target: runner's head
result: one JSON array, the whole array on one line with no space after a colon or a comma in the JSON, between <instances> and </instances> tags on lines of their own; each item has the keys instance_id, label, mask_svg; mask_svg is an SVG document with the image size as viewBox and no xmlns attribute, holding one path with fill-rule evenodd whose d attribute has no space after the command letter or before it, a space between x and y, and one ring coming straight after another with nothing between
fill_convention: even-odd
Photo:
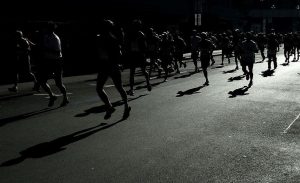
<instances>
[{"instance_id":1,"label":"runner's head","mask_svg":"<svg viewBox=\"0 0 300 183\"><path fill-rule=\"evenodd\" d=\"M102 22L101 28L103 29L101 29L103 33L105 33L113 31L114 26L114 22L110 20L106 19L105 18Z\"/></svg>"},{"instance_id":2,"label":"runner's head","mask_svg":"<svg viewBox=\"0 0 300 183\"><path fill-rule=\"evenodd\" d=\"M18 30L16 32L16 39L20 39L24 36L23 35L22 31Z\"/></svg>"}]
</instances>

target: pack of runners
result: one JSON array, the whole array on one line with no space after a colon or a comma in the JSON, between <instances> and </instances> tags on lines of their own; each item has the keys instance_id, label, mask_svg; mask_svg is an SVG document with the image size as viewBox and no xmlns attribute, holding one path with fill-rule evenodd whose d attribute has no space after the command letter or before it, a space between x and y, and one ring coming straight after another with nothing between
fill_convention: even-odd
<instances>
[{"instance_id":1,"label":"pack of runners","mask_svg":"<svg viewBox=\"0 0 300 183\"><path fill-rule=\"evenodd\" d=\"M192 29L190 37L182 34L178 31L173 31L167 30L160 33L156 32L153 28L146 28L140 20L134 20L125 33L122 28L117 27L113 21L109 20L105 20L101 23L100 29L95 37L97 57L98 62L97 93L106 106L106 112L105 119L108 119L115 110L110 101L104 89L104 85L109 76L111 77L124 103L124 118L128 118L131 108L128 104L127 95L134 96L134 81L136 68L140 68L145 78L148 92L152 90L150 78L155 70L158 78L163 77L163 81L166 82L171 73L180 74L180 68L188 66L184 58L184 53L191 53L191 58L194 65L194 73L200 72L198 62L200 63L205 79L204 85L208 86L209 82L207 68L215 64L213 54L214 50L222 50L221 65L224 65L225 57L230 64L230 58L234 57L236 68L237 71L240 65L243 72L249 82L248 87L253 86L253 68L255 61L255 54L259 52L263 62L267 57L268 63L268 69L271 70L273 62L273 69L277 69L277 53L280 47L280 43L284 45L284 55L286 59L286 64L290 64L290 58L298 62L300 55L300 34L296 33L276 34L274 30L267 34L248 32L244 33L238 29L222 33L202 32L198 32ZM57 98L46 81L52 77L63 96L62 106L68 105L69 101L65 87L62 80L62 67L63 57L60 38L55 32L55 25L49 22L44 28L36 33L35 39L30 40L23 35L21 30L16 31L15 48L15 56L13 60L15 61L15 81L13 87L8 90L15 93L19 90L17 86L19 74L25 74L31 77L34 83L33 90L38 91L41 86L48 94L50 99L48 105L53 106ZM123 87L121 75L122 69L121 64L130 69L129 82L130 80L129 89L126 93ZM37 71L33 74L30 63L31 58L37 60Z\"/></svg>"}]
</instances>

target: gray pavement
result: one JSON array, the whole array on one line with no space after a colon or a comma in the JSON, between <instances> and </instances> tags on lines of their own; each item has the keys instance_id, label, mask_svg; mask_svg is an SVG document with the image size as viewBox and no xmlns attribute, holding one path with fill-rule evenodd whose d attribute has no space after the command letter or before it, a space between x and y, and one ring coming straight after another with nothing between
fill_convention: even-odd
<instances>
[{"instance_id":1,"label":"gray pavement","mask_svg":"<svg viewBox=\"0 0 300 183\"><path fill-rule=\"evenodd\" d=\"M293 62L288 66L281 66L284 60L281 52L279 56L279 66L272 76L267 76L261 73L267 69L267 62L255 64L254 86L245 92L242 88L249 83L242 76L242 70L234 71L233 58L230 64L223 67L217 65L209 68L210 87L200 87L205 81L202 73L193 74L192 62L182 70L182 74L173 76L168 82L162 84L162 79L153 78L151 81L154 86L151 92L147 91L142 77L138 76L135 96L129 97L132 108L131 116L126 121L121 121L123 109L119 102L120 97L109 80L105 88L118 109L108 121L104 120L103 104L98 98L95 91L95 75L65 78L71 102L69 106L60 109L58 100L53 108L47 108L46 94L33 94L30 90L30 83L21 84L22 91L15 97L3 97L0 101L0 168L0 183L7 183L42 183L70 182L74 183L99 182L237 182L245 183L250 182L298 183L300 179L300 150L299 135L300 125L299 116L300 110L299 79L300 62ZM125 85L128 85L128 71L123 72ZM1 86L0 93L7 89ZM219 64L221 57L216 57Z\"/></svg>"}]
</instances>

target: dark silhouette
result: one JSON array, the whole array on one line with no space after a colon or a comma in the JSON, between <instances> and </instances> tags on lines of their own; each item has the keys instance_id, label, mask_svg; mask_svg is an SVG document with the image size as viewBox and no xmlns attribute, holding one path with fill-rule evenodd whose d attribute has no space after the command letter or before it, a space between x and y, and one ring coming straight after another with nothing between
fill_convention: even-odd
<instances>
[{"instance_id":1,"label":"dark silhouette","mask_svg":"<svg viewBox=\"0 0 300 183\"><path fill-rule=\"evenodd\" d=\"M67 96L66 87L64 86L62 77L63 73L62 63L63 61L62 50L60 38L54 33L56 26L54 23L50 22L47 25L46 29L44 32L41 43L42 57L43 60L42 63L39 63L39 82L42 87L48 94L50 98L49 101L48 106L50 107L54 105L55 100L57 100L57 96L55 96L50 87L47 83L47 81L53 74L56 85L59 89L60 91L63 95L63 100L60 106L64 106L68 104L69 100Z\"/></svg>"},{"instance_id":2,"label":"dark silhouette","mask_svg":"<svg viewBox=\"0 0 300 183\"><path fill-rule=\"evenodd\" d=\"M212 69L217 69L225 67L223 66L225 65L220 65L218 66L212 67Z\"/></svg>"},{"instance_id":3,"label":"dark silhouette","mask_svg":"<svg viewBox=\"0 0 300 183\"><path fill-rule=\"evenodd\" d=\"M191 45L190 44L191 48L191 57L193 61L195 67L195 71L196 73L200 71L199 70L197 60L199 57L199 49L201 38L197 35L197 31L193 29L191 39L190 41Z\"/></svg>"},{"instance_id":4,"label":"dark silhouette","mask_svg":"<svg viewBox=\"0 0 300 183\"><path fill-rule=\"evenodd\" d=\"M14 82L14 86L10 88L7 89L12 92L17 92L18 90L19 75L21 74L25 76L30 77L33 81L35 86L31 89L34 91L38 91L39 89L35 75L32 73L31 69L30 56L31 46L33 43L23 36L23 35L22 31L18 30L19 31L16 31L15 43L15 47L14 58L12 59L14 62L14 77L15 75Z\"/></svg>"},{"instance_id":5,"label":"dark silhouette","mask_svg":"<svg viewBox=\"0 0 300 183\"><path fill-rule=\"evenodd\" d=\"M147 36L147 44L148 46L147 53L150 60L149 77L151 77L152 71L155 69L157 69L158 73L158 77L161 77L161 73L162 69L160 67L159 58L160 44L161 40L157 33L155 32L153 28L150 28L148 33Z\"/></svg>"},{"instance_id":6,"label":"dark silhouette","mask_svg":"<svg viewBox=\"0 0 300 183\"><path fill-rule=\"evenodd\" d=\"M180 72L179 67L183 67L182 66L186 67L186 63L184 62L183 61L183 57L184 51L186 47L186 43L183 38L179 35L179 31L176 31L174 38L174 43L175 47L174 56L175 70L176 68L178 75ZM179 63L180 65L177 64Z\"/></svg>"},{"instance_id":7,"label":"dark silhouette","mask_svg":"<svg viewBox=\"0 0 300 183\"><path fill-rule=\"evenodd\" d=\"M133 90L134 83L134 79L135 71L137 67L140 67L142 71L143 72L147 83L148 88L147 86L148 91L151 91L152 88L150 84L150 78L148 73L146 70L146 58L147 46L145 34L141 31L142 29L142 22L139 20L134 20L132 24L132 28L130 33L128 34L127 41L127 53L129 57L130 61L130 89L127 93L132 96L134 95L134 88Z\"/></svg>"},{"instance_id":8,"label":"dark silhouette","mask_svg":"<svg viewBox=\"0 0 300 183\"><path fill-rule=\"evenodd\" d=\"M259 52L258 51L258 47L257 45L253 40L253 36L249 31L245 36L245 40L243 41L239 47L240 49L241 63L242 69L244 73L246 76L246 80L250 80L248 85L250 88L253 84L253 68L255 60L255 53Z\"/></svg>"},{"instance_id":9,"label":"dark silhouette","mask_svg":"<svg viewBox=\"0 0 300 183\"><path fill-rule=\"evenodd\" d=\"M173 71L173 68L171 67L174 55L175 48L174 44L173 37L170 33L171 32L164 32L162 35L161 45L160 49L160 53L161 65L165 73L164 80L164 81L168 81L167 80L169 76L169 73Z\"/></svg>"},{"instance_id":10,"label":"dark silhouette","mask_svg":"<svg viewBox=\"0 0 300 183\"><path fill-rule=\"evenodd\" d=\"M104 85L109 77L111 77L116 88L121 96L124 103L124 108L123 119L128 118L130 113L131 108L128 104L128 100L127 95L122 85L121 72L119 66L120 59L122 55L120 42L114 32L115 28L114 23L110 20L104 20L103 22L102 29L101 33L97 37L97 50L99 58L98 57L99 63L99 68L97 80L97 86L96 88L98 95L104 103L106 107L106 114L103 119L110 119L111 115L115 110L108 97L104 89Z\"/></svg>"},{"instance_id":11,"label":"dark silhouette","mask_svg":"<svg viewBox=\"0 0 300 183\"><path fill-rule=\"evenodd\" d=\"M28 148L20 152L20 157L3 162L0 166L2 167L11 166L18 164L29 158L42 158L62 151L66 149L66 146L73 143L86 138L96 133L114 126L123 121L125 121L123 119L111 124L102 123L99 125L89 128L61 137L58 138L51 141L38 144Z\"/></svg>"},{"instance_id":12,"label":"dark silhouette","mask_svg":"<svg viewBox=\"0 0 300 183\"><path fill-rule=\"evenodd\" d=\"M199 48L200 50L200 57L201 65L203 72L204 76L206 80L204 84L208 86L209 84L207 68L210 66L211 54L211 50L213 50L215 49L215 45L213 43L208 37L207 33L203 32L201 34L201 39Z\"/></svg>"},{"instance_id":13,"label":"dark silhouette","mask_svg":"<svg viewBox=\"0 0 300 183\"><path fill-rule=\"evenodd\" d=\"M277 53L279 50L279 43L276 36L275 32L271 32L273 33L269 34L267 41L267 50L268 54L267 52L268 60L268 69L271 70L271 64L273 61L274 67L274 71L277 67Z\"/></svg>"},{"instance_id":14,"label":"dark silhouette","mask_svg":"<svg viewBox=\"0 0 300 183\"><path fill-rule=\"evenodd\" d=\"M199 91L208 85L203 85L195 88L194 88L184 91L179 91L177 92L177 96L175 97L181 97L187 95L192 95L197 93L201 93Z\"/></svg>"},{"instance_id":15,"label":"dark silhouette","mask_svg":"<svg viewBox=\"0 0 300 183\"><path fill-rule=\"evenodd\" d=\"M223 74L227 74L236 72L238 70L236 68L231 70L225 71L223 71Z\"/></svg>"},{"instance_id":16,"label":"dark silhouette","mask_svg":"<svg viewBox=\"0 0 300 183\"><path fill-rule=\"evenodd\" d=\"M239 63L241 58L239 46L241 44L242 40L241 31L239 29L235 29L233 33L232 43L233 45L234 55L236 66L236 68L234 69L238 70L239 68L238 63Z\"/></svg>"},{"instance_id":17,"label":"dark silhouette","mask_svg":"<svg viewBox=\"0 0 300 183\"><path fill-rule=\"evenodd\" d=\"M269 70L269 69L265 71L262 71L261 75L264 77L267 77L274 76L274 72L276 71L272 70Z\"/></svg>"},{"instance_id":18,"label":"dark silhouette","mask_svg":"<svg viewBox=\"0 0 300 183\"><path fill-rule=\"evenodd\" d=\"M287 62L280 64L283 66L289 66L289 63Z\"/></svg>"},{"instance_id":19,"label":"dark silhouette","mask_svg":"<svg viewBox=\"0 0 300 183\"><path fill-rule=\"evenodd\" d=\"M244 77L245 79L245 75L239 75L241 76L232 77L228 79L228 82L238 81L243 79Z\"/></svg>"},{"instance_id":20,"label":"dark silhouette","mask_svg":"<svg viewBox=\"0 0 300 183\"><path fill-rule=\"evenodd\" d=\"M263 63L266 57L265 54L264 54L267 41L266 37L263 33L259 33L257 36L256 41L257 44L261 55L262 59L261 61L255 63Z\"/></svg>"},{"instance_id":21,"label":"dark silhouette","mask_svg":"<svg viewBox=\"0 0 300 183\"><path fill-rule=\"evenodd\" d=\"M230 94L229 98L234 98L238 96L244 96L249 94L250 93L246 93L249 89L251 87L247 86L244 86L244 87L236 89L236 90L228 92L229 96Z\"/></svg>"}]
</instances>

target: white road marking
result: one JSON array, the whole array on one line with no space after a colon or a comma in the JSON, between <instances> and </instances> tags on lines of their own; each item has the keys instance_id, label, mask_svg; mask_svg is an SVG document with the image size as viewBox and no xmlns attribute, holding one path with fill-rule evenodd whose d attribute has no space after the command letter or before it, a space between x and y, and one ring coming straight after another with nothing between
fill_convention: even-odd
<instances>
[{"instance_id":1,"label":"white road marking","mask_svg":"<svg viewBox=\"0 0 300 183\"><path fill-rule=\"evenodd\" d=\"M292 122L283 132L285 134L289 131L287 130L291 130L290 129L295 122L300 118L300 112L298 115Z\"/></svg>"},{"instance_id":2,"label":"white road marking","mask_svg":"<svg viewBox=\"0 0 300 183\"><path fill-rule=\"evenodd\" d=\"M49 97L47 93L37 93L39 94L34 94L34 96L48 96L44 98L50 99L49 98ZM64 96L61 94L55 94L55 96L59 96L57 97ZM74 93L67 93L67 95L71 95Z\"/></svg>"}]
</instances>

